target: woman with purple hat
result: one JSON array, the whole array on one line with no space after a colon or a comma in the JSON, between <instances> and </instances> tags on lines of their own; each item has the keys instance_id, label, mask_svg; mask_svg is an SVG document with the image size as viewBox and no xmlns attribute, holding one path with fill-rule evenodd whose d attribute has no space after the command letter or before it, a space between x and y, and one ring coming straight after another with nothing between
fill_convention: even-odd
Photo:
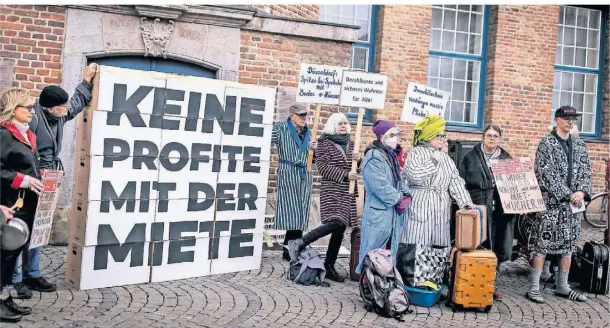
<instances>
[{"instance_id":1,"label":"woman with purple hat","mask_svg":"<svg viewBox=\"0 0 610 328\"><path fill-rule=\"evenodd\" d=\"M363 210L359 264L355 272L361 273L363 259L370 250L381 248L390 247L394 261L404 220L404 214L411 201L410 191L401 174L396 149L401 139L401 132L394 124L386 120L377 120L373 126L373 131L377 138L373 143L366 148L364 159L361 164L365 193L365 201Z\"/></svg>"}]
</instances>

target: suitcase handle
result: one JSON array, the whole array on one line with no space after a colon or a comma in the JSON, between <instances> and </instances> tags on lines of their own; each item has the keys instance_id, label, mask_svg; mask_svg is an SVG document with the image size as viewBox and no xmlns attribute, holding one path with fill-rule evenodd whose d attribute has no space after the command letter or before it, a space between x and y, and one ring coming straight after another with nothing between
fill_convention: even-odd
<instances>
[{"instance_id":1,"label":"suitcase handle","mask_svg":"<svg viewBox=\"0 0 610 328\"><path fill-rule=\"evenodd\" d=\"M483 235L483 228L484 230L483 223L483 212L481 208L476 207L474 208L478 211L480 219L480 237L482 241Z\"/></svg>"}]
</instances>

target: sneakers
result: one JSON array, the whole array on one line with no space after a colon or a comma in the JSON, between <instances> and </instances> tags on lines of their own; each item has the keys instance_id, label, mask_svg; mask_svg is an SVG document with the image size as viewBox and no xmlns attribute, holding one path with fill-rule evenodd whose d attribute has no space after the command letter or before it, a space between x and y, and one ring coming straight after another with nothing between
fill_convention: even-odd
<instances>
[{"instance_id":1,"label":"sneakers","mask_svg":"<svg viewBox=\"0 0 610 328\"><path fill-rule=\"evenodd\" d=\"M17 293L16 299L30 299L32 296L32 292L28 287L28 286L21 282L19 282L14 284L14 288Z\"/></svg>"},{"instance_id":2,"label":"sneakers","mask_svg":"<svg viewBox=\"0 0 610 328\"><path fill-rule=\"evenodd\" d=\"M23 282L29 289L34 290L41 292L52 292L56 291L56 285L52 283L49 283L45 278L41 277L33 277L29 278L23 279Z\"/></svg>"},{"instance_id":3,"label":"sneakers","mask_svg":"<svg viewBox=\"0 0 610 328\"><path fill-rule=\"evenodd\" d=\"M500 302L504 301L503 300L503 294L498 290L495 291L493 296L495 301Z\"/></svg>"}]
</instances>

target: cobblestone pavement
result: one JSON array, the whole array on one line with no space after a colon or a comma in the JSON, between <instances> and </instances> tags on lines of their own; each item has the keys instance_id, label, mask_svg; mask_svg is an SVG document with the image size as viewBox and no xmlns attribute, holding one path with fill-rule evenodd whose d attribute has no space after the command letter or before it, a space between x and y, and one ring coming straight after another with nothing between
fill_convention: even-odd
<instances>
[{"instance_id":1,"label":"cobblestone pavement","mask_svg":"<svg viewBox=\"0 0 610 328\"><path fill-rule=\"evenodd\" d=\"M22 303L33 308L33 313L27 316L18 324L2 324L2 328L25 327L29 328L76 327L158 327L162 328L181 327L407 327L608 327L610 320L610 300L608 296L587 295L590 300L583 304L554 297L550 288L543 291L547 303L541 306L524 299L527 288L527 264L521 260L505 265L500 286L504 293L504 302L496 304L488 315L481 312L453 312L442 304L432 308L415 308L415 312L404 317L405 323L387 319L365 311L359 297L357 283L350 281L341 284L335 283L330 288L298 286L285 280L287 263L280 260L281 252L265 250L260 270L161 283L145 284L85 291L77 291L64 281L64 266L65 247L44 247L41 258L42 274L59 285L56 293L34 293L33 298ZM584 229L583 240L600 239L602 235L600 231ZM345 275L348 259L342 258L338 263Z\"/></svg>"}]
</instances>

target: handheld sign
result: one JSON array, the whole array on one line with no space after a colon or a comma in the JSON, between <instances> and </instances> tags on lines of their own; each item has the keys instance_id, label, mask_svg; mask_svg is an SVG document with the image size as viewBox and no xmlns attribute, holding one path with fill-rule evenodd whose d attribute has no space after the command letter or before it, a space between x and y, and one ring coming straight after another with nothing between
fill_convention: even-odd
<instances>
[{"instance_id":1,"label":"handheld sign","mask_svg":"<svg viewBox=\"0 0 610 328\"><path fill-rule=\"evenodd\" d=\"M78 118L77 149L66 279L80 289L100 288L188 278L260 268L272 130L276 89L204 78L100 66L94 85L92 103Z\"/></svg>"},{"instance_id":2,"label":"handheld sign","mask_svg":"<svg viewBox=\"0 0 610 328\"><path fill-rule=\"evenodd\" d=\"M500 160L496 159L491 159L492 170L505 214L523 214L544 211L546 207L536 178L530 157L522 157L520 158L504 159Z\"/></svg>"},{"instance_id":3,"label":"handheld sign","mask_svg":"<svg viewBox=\"0 0 610 328\"><path fill-rule=\"evenodd\" d=\"M354 151L359 151L360 148L362 124L365 108L378 109L383 109L385 105L385 101L387 90L387 82L388 78L386 75L349 71L344 71L343 80L341 87L340 106L359 107L359 109L356 132L356 138L354 146ZM357 173L357 161L352 161L351 173ZM349 193L353 195L355 186L355 181L350 181Z\"/></svg>"},{"instance_id":4,"label":"handheld sign","mask_svg":"<svg viewBox=\"0 0 610 328\"><path fill-rule=\"evenodd\" d=\"M338 105L341 88L341 81L344 68L339 67L319 65L304 63L301 66L296 102L303 103L315 103L316 105L312 129L312 140L316 139L318 129L321 104L332 105ZM310 151L308 156L307 165L307 171L311 170L314 152Z\"/></svg>"},{"instance_id":5,"label":"handheld sign","mask_svg":"<svg viewBox=\"0 0 610 328\"><path fill-rule=\"evenodd\" d=\"M404 121L416 124L424 117L429 114L437 114L442 117L444 117L447 104L451 95L451 93L422 84L410 82L408 86L408 90L406 96L401 117L401 120Z\"/></svg>"},{"instance_id":6,"label":"handheld sign","mask_svg":"<svg viewBox=\"0 0 610 328\"><path fill-rule=\"evenodd\" d=\"M53 220L53 216L60 194L62 178L64 173L63 171L43 169L41 171L43 187L43 190L39 197L29 245L29 249L37 248L48 244L50 238Z\"/></svg>"}]
</instances>

